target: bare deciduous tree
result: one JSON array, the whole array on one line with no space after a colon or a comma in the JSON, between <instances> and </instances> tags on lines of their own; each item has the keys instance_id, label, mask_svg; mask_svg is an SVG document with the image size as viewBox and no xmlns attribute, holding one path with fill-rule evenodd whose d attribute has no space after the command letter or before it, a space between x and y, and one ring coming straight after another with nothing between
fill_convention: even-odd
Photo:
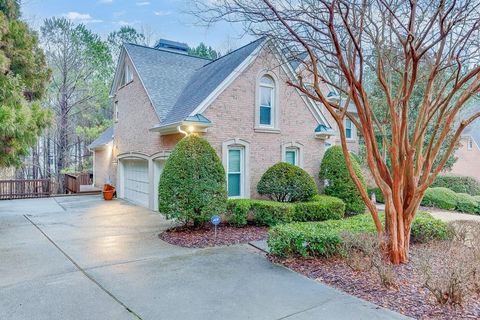
<instances>
[{"instance_id":1,"label":"bare deciduous tree","mask_svg":"<svg viewBox=\"0 0 480 320\"><path fill-rule=\"evenodd\" d=\"M461 110L473 96L478 94L480 86L479 44L480 38L480 3L476 0L410 0L217 0L206 4L198 4L194 12L204 21L210 23L222 20L242 23L251 34L271 37L279 50L287 55L287 60L301 59L301 66L296 69L296 79L287 82L318 103L322 104L337 124L348 169L374 220L380 239L387 238L387 247L392 263L407 263L411 225L424 193L441 171L452 152L464 128L480 116L476 113L459 121L458 117ZM347 147L344 124L345 117L349 117L365 140L368 164L376 183L385 196L385 228L382 224L377 210L355 173ZM382 125L376 117L369 96L366 73L373 76L383 92L388 108L389 126ZM333 88L346 102L339 103L330 98L323 88L325 84ZM379 133L387 150L388 163L383 156L378 141ZM420 89L423 95L420 103L413 103L412 94ZM353 113L346 106L353 104L357 112ZM442 144L449 144L441 153Z\"/></svg>"}]
</instances>

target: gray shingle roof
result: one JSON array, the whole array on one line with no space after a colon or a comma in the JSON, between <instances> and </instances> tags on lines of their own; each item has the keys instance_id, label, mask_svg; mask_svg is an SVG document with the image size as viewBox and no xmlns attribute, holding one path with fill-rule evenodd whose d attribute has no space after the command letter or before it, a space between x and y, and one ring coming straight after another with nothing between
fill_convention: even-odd
<instances>
[{"instance_id":1,"label":"gray shingle roof","mask_svg":"<svg viewBox=\"0 0 480 320\"><path fill-rule=\"evenodd\" d=\"M113 140L113 127L109 127L96 139L89 145L88 146L89 149L94 149L103 146L107 144Z\"/></svg>"},{"instance_id":2,"label":"gray shingle roof","mask_svg":"<svg viewBox=\"0 0 480 320\"><path fill-rule=\"evenodd\" d=\"M185 120L203 100L207 98L230 74L262 44L265 39L261 38L213 61L177 53L130 44L126 44L125 48L131 58L160 119L160 125L163 126Z\"/></svg>"},{"instance_id":3,"label":"gray shingle roof","mask_svg":"<svg viewBox=\"0 0 480 320\"><path fill-rule=\"evenodd\" d=\"M263 42L263 37L222 57L207 64L198 70L191 78L168 115L164 120L166 124L173 123L183 120L227 78L243 61L248 58L259 45Z\"/></svg>"},{"instance_id":4,"label":"gray shingle roof","mask_svg":"<svg viewBox=\"0 0 480 320\"><path fill-rule=\"evenodd\" d=\"M162 122L175 104L179 96L194 73L200 68L212 60L200 58L178 53L131 44L125 44L125 48L131 59L141 79L159 117Z\"/></svg>"}]
</instances>

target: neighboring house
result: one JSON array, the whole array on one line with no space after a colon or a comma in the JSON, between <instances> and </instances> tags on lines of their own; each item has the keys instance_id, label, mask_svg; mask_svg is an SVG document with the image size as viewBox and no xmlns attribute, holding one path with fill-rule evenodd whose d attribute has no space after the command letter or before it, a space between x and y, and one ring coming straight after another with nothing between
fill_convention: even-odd
<instances>
[{"instance_id":1,"label":"neighboring house","mask_svg":"<svg viewBox=\"0 0 480 320\"><path fill-rule=\"evenodd\" d=\"M460 141L460 147L456 150L455 155L457 159L451 170L447 173L454 175L469 176L475 178L480 182L480 121L477 120L464 129Z\"/></svg>"},{"instance_id":2,"label":"neighboring house","mask_svg":"<svg viewBox=\"0 0 480 320\"><path fill-rule=\"evenodd\" d=\"M272 165L281 161L290 162L303 168L318 181L319 166L326 147L338 143L334 122L324 109L285 83L294 76L292 64L284 63L282 55L265 39L259 39L214 61L187 55L185 45L170 41L160 41L156 49L127 43L122 49L111 92L114 106L114 125L89 146L94 153L94 184L100 186L108 181L116 185L118 196L140 205L154 209L158 208L158 182L166 160L178 141L188 132L195 132L206 138L217 152L224 165L228 183L228 193L230 198L244 198L257 197L256 186L263 173ZM355 128L347 123L350 149L357 150L357 136ZM327 94L332 90L325 87L321 89Z\"/></svg>"}]
</instances>

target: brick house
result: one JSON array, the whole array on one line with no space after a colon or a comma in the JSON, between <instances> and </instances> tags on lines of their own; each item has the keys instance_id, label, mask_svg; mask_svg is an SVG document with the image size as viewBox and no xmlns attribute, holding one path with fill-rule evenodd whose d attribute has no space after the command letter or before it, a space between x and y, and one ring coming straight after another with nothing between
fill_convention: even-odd
<instances>
[{"instance_id":1,"label":"brick house","mask_svg":"<svg viewBox=\"0 0 480 320\"><path fill-rule=\"evenodd\" d=\"M121 52L111 92L114 106L114 124L89 146L94 154L94 182L98 187L109 181L116 185L119 197L154 210L158 208L158 183L165 161L177 142L188 132L196 132L208 140L223 161L227 177L229 196L244 198L257 197L256 185L263 173L273 164L284 161L300 166L317 180L320 163L326 147L339 143L334 122L321 105L316 104L294 88L287 86L286 82L294 73L294 63L285 63L281 54L266 39L259 39L213 61L187 55L185 45L163 40L154 48L130 44L125 44ZM347 133L351 150L355 151L358 147L356 130L347 119ZM333 90L326 86L322 89L327 94Z\"/></svg>"},{"instance_id":2,"label":"brick house","mask_svg":"<svg viewBox=\"0 0 480 320\"><path fill-rule=\"evenodd\" d=\"M465 128L461 136L459 148L454 152L457 159L448 174L452 175L469 176L474 178L480 181L480 121L476 121Z\"/></svg>"}]
</instances>

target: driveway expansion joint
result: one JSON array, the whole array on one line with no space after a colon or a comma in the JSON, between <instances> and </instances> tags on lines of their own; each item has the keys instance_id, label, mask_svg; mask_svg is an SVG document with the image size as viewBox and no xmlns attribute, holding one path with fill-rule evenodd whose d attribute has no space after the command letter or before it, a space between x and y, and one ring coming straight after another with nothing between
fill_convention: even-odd
<instances>
[{"instance_id":1,"label":"driveway expansion joint","mask_svg":"<svg viewBox=\"0 0 480 320\"><path fill-rule=\"evenodd\" d=\"M24 218L32 224L38 231L64 255L80 272L98 287L108 295L119 304L123 307L137 319L142 320L142 318L134 311L126 305L97 281L79 265L57 244L34 222L30 219L28 215L24 214Z\"/></svg>"}]
</instances>

